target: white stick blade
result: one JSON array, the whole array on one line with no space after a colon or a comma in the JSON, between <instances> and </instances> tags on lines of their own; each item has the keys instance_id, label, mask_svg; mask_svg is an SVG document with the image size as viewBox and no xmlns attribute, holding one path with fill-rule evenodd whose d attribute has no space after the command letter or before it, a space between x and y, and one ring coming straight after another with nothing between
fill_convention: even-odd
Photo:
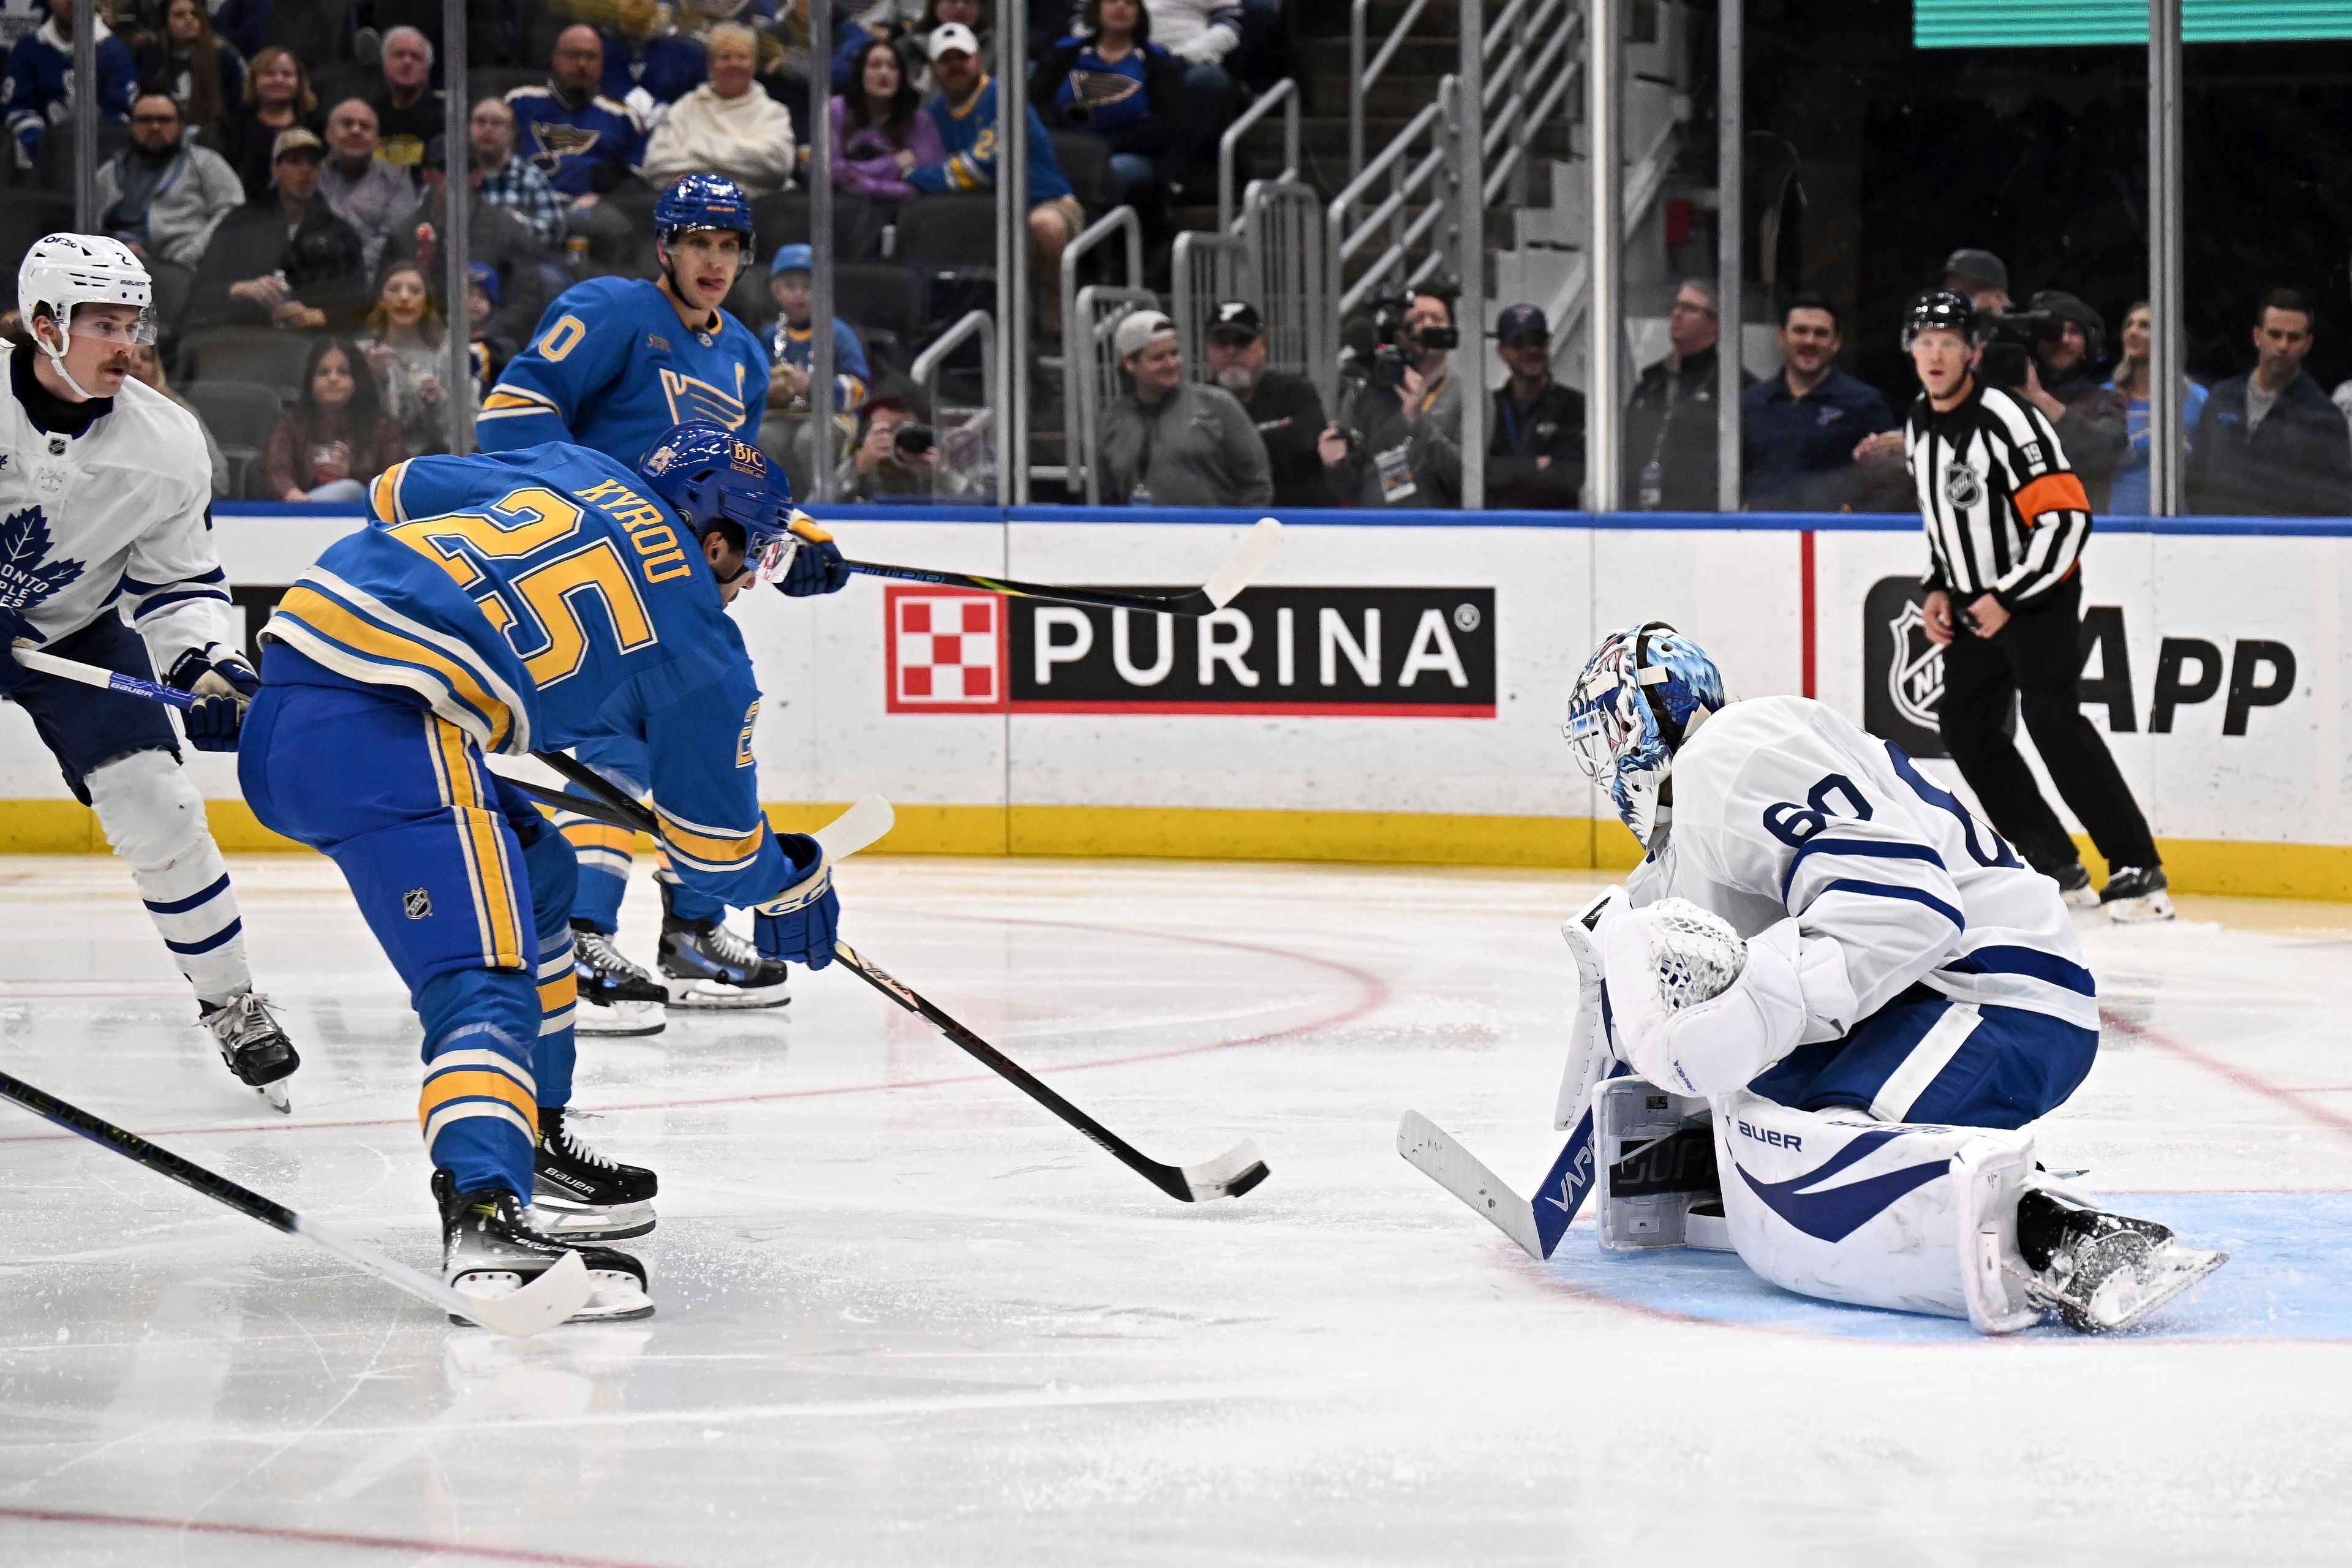
<instances>
[{"instance_id":1,"label":"white stick blade","mask_svg":"<svg viewBox=\"0 0 2352 1568\"><path fill-rule=\"evenodd\" d=\"M837 862L872 845L886 836L895 825L895 813L890 804L883 795L867 795L813 835L829 860Z\"/></svg>"},{"instance_id":2,"label":"white stick blade","mask_svg":"<svg viewBox=\"0 0 2352 1568\"><path fill-rule=\"evenodd\" d=\"M568 1249L555 1265L516 1291L499 1298L477 1298L461 1291L457 1293L464 1301L463 1314L481 1326L512 1337L530 1337L566 1321L586 1306L595 1288L579 1251Z\"/></svg>"},{"instance_id":3,"label":"white stick blade","mask_svg":"<svg viewBox=\"0 0 2352 1568\"><path fill-rule=\"evenodd\" d=\"M1486 1219L1540 1262L1544 1255L1531 1205L1503 1184L1457 1141L1419 1112L1407 1112L1400 1123L1397 1147L1402 1157Z\"/></svg>"},{"instance_id":4,"label":"white stick blade","mask_svg":"<svg viewBox=\"0 0 2352 1568\"><path fill-rule=\"evenodd\" d=\"M1254 1141L1245 1141L1214 1160L1181 1169L1194 1201L1242 1195L1265 1179L1269 1173Z\"/></svg>"},{"instance_id":5,"label":"white stick blade","mask_svg":"<svg viewBox=\"0 0 2352 1568\"><path fill-rule=\"evenodd\" d=\"M1203 587L1205 595L1217 608L1224 608L1270 564L1281 547L1282 525L1276 518L1261 518Z\"/></svg>"}]
</instances>

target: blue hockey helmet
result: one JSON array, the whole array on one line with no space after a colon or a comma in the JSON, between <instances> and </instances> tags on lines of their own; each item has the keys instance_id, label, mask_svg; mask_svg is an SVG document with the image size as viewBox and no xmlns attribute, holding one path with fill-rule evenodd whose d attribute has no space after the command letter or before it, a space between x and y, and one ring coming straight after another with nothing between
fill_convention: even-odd
<instances>
[{"instance_id":1,"label":"blue hockey helmet","mask_svg":"<svg viewBox=\"0 0 2352 1568\"><path fill-rule=\"evenodd\" d=\"M638 464L638 472L657 495L682 518L698 539L722 521L743 531L747 569L762 581L779 581L788 567L801 540L792 530L793 499L788 479L758 447L742 441L726 428L705 421L675 425L654 442Z\"/></svg>"},{"instance_id":2,"label":"blue hockey helmet","mask_svg":"<svg viewBox=\"0 0 2352 1568\"><path fill-rule=\"evenodd\" d=\"M1658 795L1671 770L1674 752L1727 700L1720 669L1701 647L1664 622L1654 621L1610 632L1588 659L1571 692L1564 732L1581 773L1606 789L1625 825L1647 847L1659 822Z\"/></svg>"},{"instance_id":3,"label":"blue hockey helmet","mask_svg":"<svg viewBox=\"0 0 2352 1568\"><path fill-rule=\"evenodd\" d=\"M730 178L709 173L687 174L661 194L654 208L654 231L666 244L674 234L699 229L738 232L747 252L752 242L754 228L750 202L741 187Z\"/></svg>"}]
</instances>

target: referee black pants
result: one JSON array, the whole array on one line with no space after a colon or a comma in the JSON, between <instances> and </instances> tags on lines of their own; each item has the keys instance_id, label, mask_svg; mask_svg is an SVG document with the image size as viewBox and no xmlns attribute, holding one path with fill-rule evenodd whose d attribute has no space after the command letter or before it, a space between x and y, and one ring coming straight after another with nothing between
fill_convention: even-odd
<instances>
[{"instance_id":1,"label":"referee black pants","mask_svg":"<svg viewBox=\"0 0 2352 1568\"><path fill-rule=\"evenodd\" d=\"M2015 746L2010 704L2015 697L2028 731L2052 779L2111 868L2159 864L2148 826L2095 726L2082 713L2076 687L2084 658L2079 630L2081 580L2077 573L2030 610L2018 612L1989 640L1958 620L1954 641L1943 649L1944 684L1938 720L1947 748L1998 831L2011 841L2035 868L2049 873L2077 859L2076 849ZM1956 621L1966 606L1955 596Z\"/></svg>"}]
</instances>

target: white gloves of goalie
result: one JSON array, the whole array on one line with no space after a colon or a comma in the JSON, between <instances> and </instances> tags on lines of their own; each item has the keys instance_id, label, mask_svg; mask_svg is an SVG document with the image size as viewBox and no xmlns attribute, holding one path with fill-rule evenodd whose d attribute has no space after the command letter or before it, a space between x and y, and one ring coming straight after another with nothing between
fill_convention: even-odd
<instances>
[{"instance_id":1,"label":"white gloves of goalie","mask_svg":"<svg viewBox=\"0 0 2352 1568\"><path fill-rule=\"evenodd\" d=\"M1793 921L1780 922L1745 942L1727 921L1687 900L1670 898L1634 910L1613 900L1601 911L1596 938L1606 973L1616 1050L1643 1079L1675 1092L1704 1097L1738 1090L1793 1049L1802 1038L1807 1014L1798 970L1798 933Z\"/></svg>"}]
</instances>

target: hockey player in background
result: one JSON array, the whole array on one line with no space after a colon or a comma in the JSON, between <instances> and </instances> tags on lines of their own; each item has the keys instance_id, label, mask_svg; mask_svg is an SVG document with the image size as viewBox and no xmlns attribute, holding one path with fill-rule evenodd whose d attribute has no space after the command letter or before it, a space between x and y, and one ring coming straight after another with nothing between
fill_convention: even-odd
<instances>
[{"instance_id":1,"label":"hockey player in background","mask_svg":"<svg viewBox=\"0 0 2352 1568\"><path fill-rule=\"evenodd\" d=\"M678 181L659 196L654 216L659 279L591 279L564 292L546 310L530 346L509 363L484 407L477 429L484 450L509 450L553 440L575 443L632 466L670 425L705 420L753 439L764 413L769 384L768 355L755 334L721 308L753 241L749 199L732 180L698 173ZM667 1005L728 1007L780 1005L789 999L784 966L766 960L723 924L726 909L690 888L667 867L656 874L665 910L657 963L676 992L622 953L616 942L619 914L633 863L634 836L604 824L566 816L562 826L581 856L580 894L572 919L584 1001L581 1032L635 1036L660 1031ZM582 741L575 754L625 789L642 794L648 773L643 751L628 737L599 734ZM795 591L832 592L847 582L845 569Z\"/></svg>"},{"instance_id":2,"label":"hockey player in background","mask_svg":"<svg viewBox=\"0 0 2352 1568\"><path fill-rule=\"evenodd\" d=\"M1727 703L1722 674L1696 644L1659 622L1612 632L1588 661L1570 700L1566 733L1581 769L1604 789L1648 854L1637 870L1569 933L1587 977L1561 1107L1565 1124L1590 1096L1605 1165L1633 1151L1609 1145L1613 1095L1711 1121L1718 1230L1752 1270L1787 1289L1846 1302L1964 1317L1987 1333L2025 1329L2052 1309L2079 1331L2126 1328L2210 1271L2225 1256L2183 1247L2164 1226L2113 1215L2043 1173L2025 1126L2064 1102L2089 1072L2099 1040L2095 988L2058 889L1895 746L1867 735L1822 702L1786 695ZM1620 1196L1614 1173L1599 1184L1605 1237ZM1622 1061L1635 1079L1606 1082Z\"/></svg>"},{"instance_id":3,"label":"hockey player in background","mask_svg":"<svg viewBox=\"0 0 2352 1568\"><path fill-rule=\"evenodd\" d=\"M17 299L27 342L7 351L9 391L0 413L0 643L27 642L46 653L151 680L159 667L168 682L202 699L184 717L187 738L201 750L234 749L237 714L257 687L211 532L211 467L202 429L186 408L130 377L133 347L154 341L151 277L129 249L110 237L55 233L36 242L20 263ZM195 993L201 1017L232 1073L284 1111L299 1056L251 981L234 890L165 710L150 701L43 675L0 656L0 693L27 712L77 799L93 809L110 847L125 861L165 945Z\"/></svg>"},{"instance_id":4,"label":"hockey player in background","mask_svg":"<svg viewBox=\"0 0 2352 1568\"><path fill-rule=\"evenodd\" d=\"M243 728L239 779L260 820L336 860L423 1021L424 1088L418 1106L442 1218L447 1282L462 1289L501 1294L551 1267L568 1243L622 1239L654 1228L655 1173L609 1159L583 1142L566 1111L572 1088L574 849L529 798L487 768L485 755L575 746L593 733L619 732L644 748L649 793L680 876L700 895L756 910L759 953L820 968L831 962L837 903L817 840L771 832L761 812L748 739L760 700L746 648L725 606L755 581L824 574L833 547L793 534L789 496L759 450L708 422L671 429L634 468L589 449L560 444L465 458L418 458L387 471L372 488L370 526L333 545L291 588L262 631L262 686ZM643 1266L608 1247L582 1249L599 1287L583 1317L625 1319L651 1311Z\"/></svg>"}]
</instances>

